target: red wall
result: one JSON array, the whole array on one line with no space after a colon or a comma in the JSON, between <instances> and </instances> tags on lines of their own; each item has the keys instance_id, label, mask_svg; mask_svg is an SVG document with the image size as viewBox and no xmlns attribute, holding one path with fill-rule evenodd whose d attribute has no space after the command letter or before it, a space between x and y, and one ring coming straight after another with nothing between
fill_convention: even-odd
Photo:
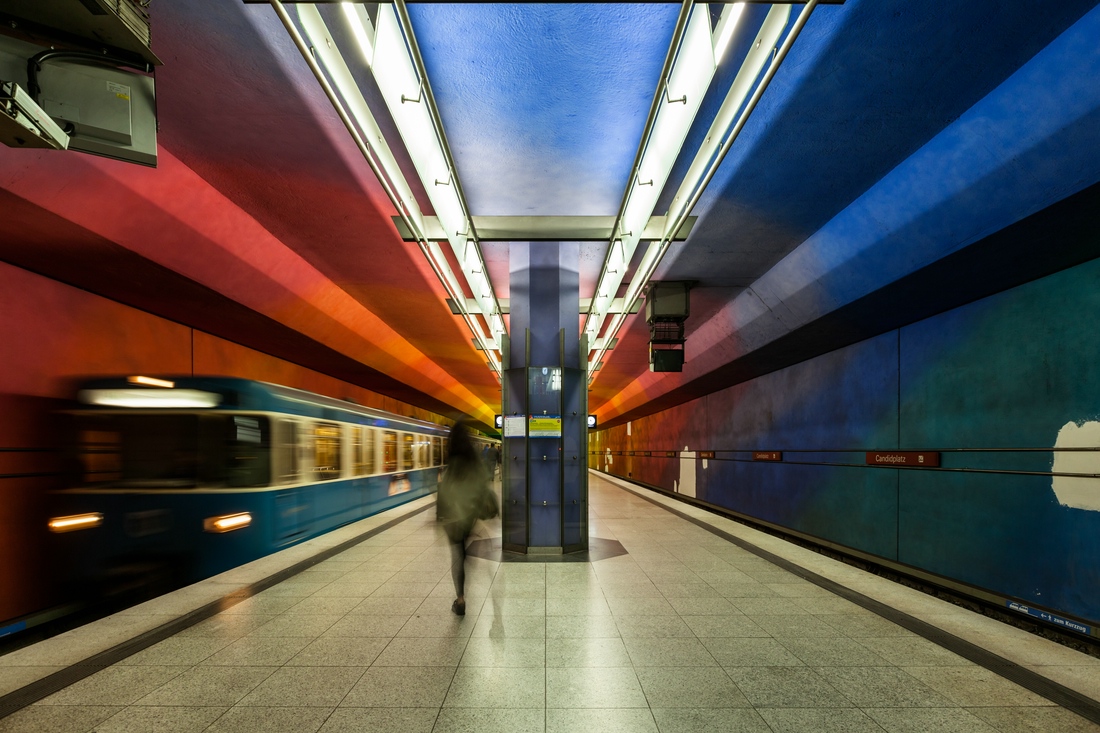
<instances>
[{"instance_id":1,"label":"red wall","mask_svg":"<svg viewBox=\"0 0 1100 733\"><path fill-rule=\"evenodd\" d=\"M58 443L53 428L54 412L73 398L75 381L88 376L134 374L203 374L245 377L287 385L426 420L443 421L436 414L129 307L0 262L0 623L44 609L57 601L50 581L44 502L45 493L57 485Z\"/></svg>"}]
</instances>

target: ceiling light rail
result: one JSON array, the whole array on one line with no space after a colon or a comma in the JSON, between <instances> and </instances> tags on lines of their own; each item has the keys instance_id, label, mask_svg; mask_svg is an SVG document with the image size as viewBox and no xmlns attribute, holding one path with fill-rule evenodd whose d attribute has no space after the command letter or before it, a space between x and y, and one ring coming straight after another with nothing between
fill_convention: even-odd
<instances>
[{"instance_id":1,"label":"ceiling light rail","mask_svg":"<svg viewBox=\"0 0 1100 733\"><path fill-rule=\"evenodd\" d=\"M641 293L655 272L673 239L669 235L688 217L760 100L820 0L808 0L782 44L776 50L776 45L789 19L790 7L776 4L770 11L705 139L705 143L696 155L665 219L667 229L659 240L652 243L644 256L625 296L628 301ZM627 315L619 313L604 332L604 339L608 342L615 338ZM589 361L598 365L590 369L590 382L602 364L608 346L595 350L595 357ZM746 104L745 99L766 63L768 67Z\"/></svg>"},{"instance_id":2,"label":"ceiling light rail","mask_svg":"<svg viewBox=\"0 0 1100 733\"><path fill-rule=\"evenodd\" d=\"M459 309L464 321L488 359L489 368L500 378L499 335L505 331L500 309L487 279L480 249L468 234L474 230L441 130L431 129L446 162L447 183L455 182L450 195L456 199L452 205L432 203L438 210L459 211L465 231L445 238L450 241L478 305L476 309L468 308L463 289L438 243L427 236L424 217L360 90L316 8L303 2L297 9L300 22L313 43L307 43L279 0L268 0L272 6L398 213L399 229L408 234L407 241L415 241L452 301L462 304ZM377 31L372 38L367 28L375 32L360 3L342 2L342 7L368 66L373 70L378 48ZM425 98L426 78L421 77L418 100L402 97L402 102L427 100L431 106L430 88ZM398 17L390 10L391 34L398 26ZM481 314L490 334L485 333L477 318ZM333 80L332 84L318 62L318 56ZM415 59L408 58L410 65L415 65ZM432 118L433 129L438 116ZM367 143L365 137L378 143Z\"/></svg>"}]
</instances>

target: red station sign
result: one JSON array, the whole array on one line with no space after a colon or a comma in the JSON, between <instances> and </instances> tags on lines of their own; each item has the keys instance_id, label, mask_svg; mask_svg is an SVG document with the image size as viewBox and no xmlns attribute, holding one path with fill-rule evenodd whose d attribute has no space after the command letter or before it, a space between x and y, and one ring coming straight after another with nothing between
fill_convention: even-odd
<instances>
[{"instance_id":1,"label":"red station sign","mask_svg":"<svg viewBox=\"0 0 1100 733\"><path fill-rule=\"evenodd\" d=\"M753 461L771 461L775 462L782 461L782 452L778 451L753 451Z\"/></svg>"}]
</instances>

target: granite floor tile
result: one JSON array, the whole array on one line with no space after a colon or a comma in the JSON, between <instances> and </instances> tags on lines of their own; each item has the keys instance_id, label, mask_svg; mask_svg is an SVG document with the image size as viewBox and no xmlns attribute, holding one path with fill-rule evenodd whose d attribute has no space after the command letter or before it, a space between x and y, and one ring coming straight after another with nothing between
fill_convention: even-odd
<instances>
[{"instance_id":1,"label":"granite floor tile","mask_svg":"<svg viewBox=\"0 0 1100 733\"><path fill-rule=\"evenodd\" d=\"M1052 706L1051 701L1025 689L985 668L974 665L965 666L903 667L904 671L958 705L964 707Z\"/></svg>"},{"instance_id":2,"label":"granite floor tile","mask_svg":"<svg viewBox=\"0 0 1100 733\"><path fill-rule=\"evenodd\" d=\"M466 647L459 666L498 667L536 667L542 670L546 665L546 640L540 639L501 637L471 638Z\"/></svg>"},{"instance_id":3,"label":"granite floor tile","mask_svg":"<svg viewBox=\"0 0 1100 733\"><path fill-rule=\"evenodd\" d=\"M1002 733L1100 733L1100 726L1070 711L1060 707L1049 706L1047 707L997 707L967 708L968 712Z\"/></svg>"},{"instance_id":4,"label":"granite floor tile","mask_svg":"<svg viewBox=\"0 0 1100 733\"><path fill-rule=\"evenodd\" d=\"M769 637L719 637L699 639L701 643L720 665L727 667L805 666L804 662L778 641Z\"/></svg>"},{"instance_id":5,"label":"granite floor tile","mask_svg":"<svg viewBox=\"0 0 1100 733\"><path fill-rule=\"evenodd\" d=\"M601 593L595 596L559 598L547 597L545 604L545 612L547 616L611 615L611 609L606 600Z\"/></svg>"},{"instance_id":6,"label":"granite floor tile","mask_svg":"<svg viewBox=\"0 0 1100 733\"><path fill-rule=\"evenodd\" d=\"M674 708L678 707L697 708L750 707L749 702L721 667L646 667L635 669L649 705L654 708Z\"/></svg>"},{"instance_id":7,"label":"granite floor tile","mask_svg":"<svg viewBox=\"0 0 1100 733\"><path fill-rule=\"evenodd\" d=\"M555 638L547 640L546 667L629 667L633 666L629 655L622 639L618 637L583 637L579 638Z\"/></svg>"},{"instance_id":8,"label":"granite floor tile","mask_svg":"<svg viewBox=\"0 0 1100 733\"><path fill-rule=\"evenodd\" d=\"M805 667L787 666L766 667L729 667L725 668L732 680L754 707L805 708L852 707L853 703L829 684L813 670Z\"/></svg>"},{"instance_id":9,"label":"granite floor tile","mask_svg":"<svg viewBox=\"0 0 1100 733\"><path fill-rule=\"evenodd\" d=\"M321 707L331 709L335 708L364 673L366 667L283 667L274 672L237 703L238 706L267 707Z\"/></svg>"},{"instance_id":10,"label":"granite floor tile","mask_svg":"<svg viewBox=\"0 0 1100 733\"><path fill-rule=\"evenodd\" d=\"M673 597L667 599L676 612L682 616L693 615L714 615L719 616L742 615L727 598L719 597Z\"/></svg>"},{"instance_id":11,"label":"granite floor tile","mask_svg":"<svg viewBox=\"0 0 1100 733\"><path fill-rule=\"evenodd\" d=\"M547 639L568 638L615 638L620 637L618 626L614 617L610 616L548 616L545 620L545 634Z\"/></svg>"},{"instance_id":12,"label":"granite floor tile","mask_svg":"<svg viewBox=\"0 0 1100 733\"><path fill-rule=\"evenodd\" d=\"M192 666L201 662L232 643L232 639L221 637L208 638L204 637L182 637L178 635L159 642L120 661L118 666L156 666L171 665Z\"/></svg>"},{"instance_id":13,"label":"granite floor tile","mask_svg":"<svg viewBox=\"0 0 1100 733\"><path fill-rule=\"evenodd\" d=\"M124 666L114 665L95 673L41 700L38 704L43 705L90 706L101 705L122 706L129 705L192 668L188 666Z\"/></svg>"},{"instance_id":14,"label":"granite floor tile","mask_svg":"<svg viewBox=\"0 0 1100 733\"><path fill-rule=\"evenodd\" d=\"M734 637L771 637L768 632L748 617L738 613L734 615L721 616L711 615L698 616L682 614L681 618L696 636L703 638Z\"/></svg>"},{"instance_id":15,"label":"granite floor tile","mask_svg":"<svg viewBox=\"0 0 1100 733\"><path fill-rule=\"evenodd\" d=\"M312 639L304 637L257 637L249 636L233 642L201 662L202 667L217 666L282 666L309 645Z\"/></svg>"},{"instance_id":16,"label":"granite floor tile","mask_svg":"<svg viewBox=\"0 0 1100 733\"><path fill-rule=\"evenodd\" d=\"M975 715L961 708L884 708L865 708L864 712L876 722L887 733L926 733L930 731L938 733L997 733L996 729Z\"/></svg>"},{"instance_id":17,"label":"granite floor tile","mask_svg":"<svg viewBox=\"0 0 1100 733\"><path fill-rule=\"evenodd\" d=\"M455 667L370 667L344 698L340 707L402 708L425 707L438 709L443 703L455 674Z\"/></svg>"},{"instance_id":18,"label":"granite floor tile","mask_svg":"<svg viewBox=\"0 0 1100 733\"><path fill-rule=\"evenodd\" d=\"M331 709L308 707L233 707L219 718L207 729L208 733L315 733L330 715Z\"/></svg>"},{"instance_id":19,"label":"granite floor tile","mask_svg":"<svg viewBox=\"0 0 1100 733\"><path fill-rule=\"evenodd\" d=\"M898 637L893 635L884 637L860 637L858 641L863 646L869 649L892 665L925 667L934 666L958 666L967 664L965 659L946 649L928 640L915 636Z\"/></svg>"},{"instance_id":20,"label":"granite floor tile","mask_svg":"<svg viewBox=\"0 0 1100 733\"><path fill-rule=\"evenodd\" d=\"M349 613L327 629L319 638L348 638L371 637L391 638L396 635L411 617L411 614L388 615L378 615L363 613Z\"/></svg>"},{"instance_id":21,"label":"granite floor tile","mask_svg":"<svg viewBox=\"0 0 1100 733\"><path fill-rule=\"evenodd\" d=\"M478 708L536 708L540 710L546 706L546 672L543 668L459 667L455 675L443 707Z\"/></svg>"},{"instance_id":22,"label":"granite floor tile","mask_svg":"<svg viewBox=\"0 0 1100 733\"><path fill-rule=\"evenodd\" d=\"M326 631L342 618L343 614L285 614L276 617L264 625L257 628L248 635L251 637L291 637L316 638Z\"/></svg>"},{"instance_id":23,"label":"granite floor tile","mask_svg":"<svg viewBox=\"0 0 1100 733\"><path fill-rule=\"evenodd\" d=\"M542 733L545 729L545 711L541 708L534 709L520 708L472 708L444 707L439 714L433 733L468 733L474 730L478 733Z\"/></svg>"},{"instance_id":24,"label":"granite floor tile","mask_svg":"<svg viewBox=\"0 0 1100 733\"><path fill-rule=\"evenodd\" d=\"M735 708L706 708L702 709L680 708L653 708L652 712L661 733L773 733L768 725L756 710L747 707ZM800 733L816 733L810 729Z\"/></svg>"},{"instance_id":25,"label":"granite floor tile","mask_svg":"<svg viewBox=\"0 0 1100 733\"><path fill-rule=\"evenodd\" d=\"M475 624L470 616L460 617L448 610L446 614L442 613L433 614L421 613L412 615L398 632L395 638L464 637L469 636L472 632ZM468 607L467 614L473 610Z\"/></svg>"},{"instance_id":26,"label":"granite floor tile","mask_svg":"<svg viewBox=\"0 0 1100 733\"><path fill-rule=\"evenodd\" d=\"M179 675L138 700L137 704L145 706L230 706L235 704L275 671L277 667L221 667L199 666Z\"/></svg>"},{"instance_id":27,"label":"granite floor tile","mask_svg":"<svg viewBox=\"0 0 1100 733\"><path fill-rule=\"evenodd\" d=\"M550 708L545 711L546 733L575 733L579 731L590 731L602 733L659 733L651 711L643 708L601 709L564 709Z\"/></svg>"},{"instance_id":28,"label":"granite floor tile","mask_svg":"<svg viewBox=\"0 0 1100 733\"><path fill-rule=\"evenodd\" d=\"M643 615L615 616L614 620L622 637L664 638L673 637L695 637L694 633L680 617L675 614L671 615Z\"/></svg>"},{"instance_id":29,"label":"granite floor tile","mask_svg":"<svg viewBox=\"0 0 1100 733\"><path fill-rule=\"evenodd\" d=\"M845 635L835 627L824 621L820 617L809 614L792 614L788 615L750 615L749 618L757 625L776 638L799 637L839 637Z\"/></svg>"},{"instance_id":30,"label":"granite floor tile","mask_svg":"<svg viewBox=\"0 0 1100 733\"><path fill-rule=\"evenodd\" d=\"M344 596L323 596L315 595L303 599L293 606L287 609L284 613L290 615L306 614L313 615L338 615L342 616L361 603L362 599L355 596L350 597Z\"/></svg>"},{"instance_id":31,"label":"granite floor tile","mask_svg":"<svg viewBox=\"0 0 1100 733\"><path fill-rule=\"evenodd\" d=\"M53 706L33 705L19 710L6 717L0 719L0 733L87 733L95 729L97 725L120 712L123 708L116 706Z\"/></svg>"},{"instance_id":32,"label":"granite floor tile","mask_svg":"<svg viewBox=\"0 0 1100 733\"><path fill-rule=\"evenodd\" d=\"M546 708L647 708L648 704L634 669L618 667L599 668L550 668L546 670Z\"/></svg>"},{"instance_id":33,"label":"granite floor tile","mask_svg":"<svg viewBox=\"0 0 1100 733\"><path fill-rule=\"evenodd\" d=\"M289 666L326 667L366 667L372 664L389 643L389 639L372 637L346 638L327 638L323 637L312 641L285 664Z\"/></svg>"},{"instance_id":34,"label":"granite floor tile","mask_svg":"<svg viewBox=\"0 0 1100 733\"><path fill-rule=\"evenodd\" d=\"M200 733L227 711L227 707L173 707L129 706L105 721L95 726L94 733Z\"/></svg>"},{"instance_id":35,"label":"granite floor tile","mask_svg":"<svg viewBox=\"0 0 1100 733\"><path fill-rule=\"evenodd\" d=\"M758 711L774 733L883 733L883 729L870 717L857 708L760 708Z\"/></svg>"},{"instance_id":36,"label":"granite floor tile","mask_svg":"<svg viewBox=\"0 0 1100 733\"><path fill-rule=\"evenodd\" d=\"M445 667L452 668L458 666L469 640L464 637L427 637L425 638L396 638L390 641L373 663L373 667Z\"/></svg>"},{"instance_id":37,"label":"granite floor tile","mask_svg":"<svg viewBox=\"0 0 1100 733\"><path fill-rule=\"evenodd\" d=\"M781 643L808 666L818 667L849 666L888 666L887 662L869 649L855 640L844 637L788 637L781 639Z\"/></svg>"},{"instance_id":38,"label":"granite floor tile","mask_svg":"<svg viewBox=\"0 0 1100 733\"><path fill-rule=\"evenodd\" d=\"M897 667L819 667L814 670L832 686L861 708L952 707L955 703Z\"/></svg>"},{"instance_id":39,"label":"granite floor tile","mask_svg":"<svg viewBox=\"0 0 1100 733\"><path fill-rule=\"evenodd\" d=\"M696 638L650 638L630 637L623 640L634 668L649 667L715 667L719 664L704 645Z\"/></svg>"},{"instance_id":40,"label":"granite floor tile","mask_svg":"<svg viewBox=\"0 0 1100 733\"><path fill-rule=\"evenodd\" d=\"M318 733L362 733L366 731L373 733L431 733L439 714L438 707L408 708L370 708L342 707L333 711Z\"/></svg>"}]
</instances>

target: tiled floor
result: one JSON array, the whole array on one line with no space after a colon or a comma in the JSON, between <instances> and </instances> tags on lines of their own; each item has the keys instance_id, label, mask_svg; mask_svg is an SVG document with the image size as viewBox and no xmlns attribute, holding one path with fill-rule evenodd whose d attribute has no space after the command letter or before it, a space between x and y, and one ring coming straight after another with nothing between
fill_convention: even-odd
<instances>
[{"instance_id":1,"label":"tiled floor","mask_svg":"<svg viewBox=\"0 0 1100 733\"><path fill-rule=\"evenodd\" d=\"M503 563L471 558L465 618L451 615L450 551L429 510L262 593L0 721L0 731L56 731L60 733L216 732L475 731L481 733L662 731L887 732L1095 731L1098 727L1044 699L784 570L592 474L590 491L592 536L620 541L629 554L591 563ZM1100 672L1095 659L1081 655L1080 668Z\"/></svg>"}]
</instances>

